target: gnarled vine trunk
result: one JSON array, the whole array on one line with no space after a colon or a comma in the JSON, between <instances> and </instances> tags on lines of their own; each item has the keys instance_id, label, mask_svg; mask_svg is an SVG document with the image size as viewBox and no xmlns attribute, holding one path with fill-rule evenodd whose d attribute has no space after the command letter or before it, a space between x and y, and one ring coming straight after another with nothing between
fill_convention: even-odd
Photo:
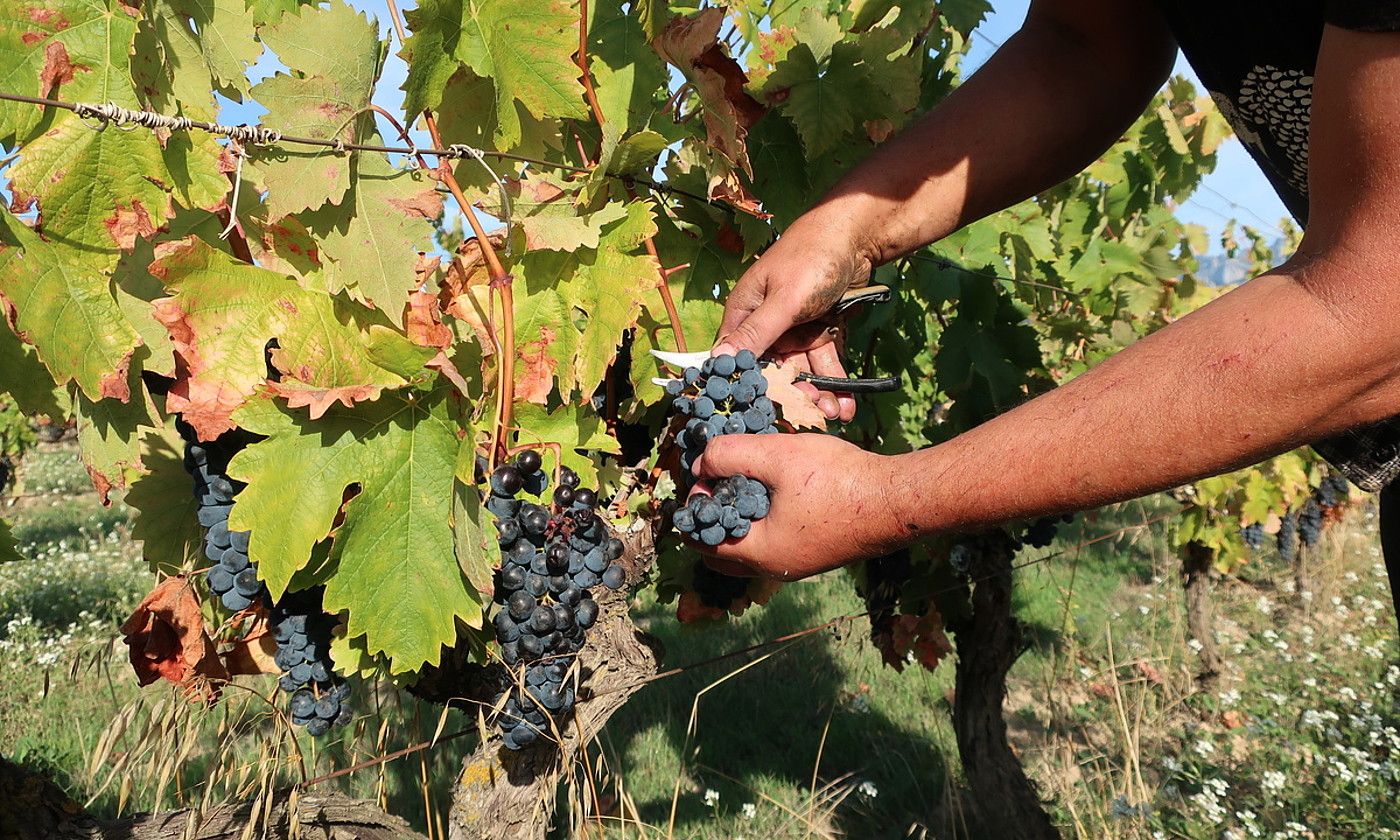
<instances>
[{"instance_id":1,"label":"gnarled vine trunk","mask_svg":"<svg viewBox=\"0 0 1400 840\"><path fill-rule=\"evenodd\" d=\"M1192 541L1185 546L1183 558L1182 578L1185 597L1188 631L1190 636L1200 645L1198 655L1201 668L1197 678L1204 685L1215 680L1223 669L1223 658L1215 639L1211 574L1215 557L1215 550L1201 543Z\"/></svg>"},{"instance_id":2,"label":"gnarled vine trunk","mask_svg":"<svg viewBox=\"0 0 1400 840\"><path fill-rule=\"evenodd\" d=\"M0 840L185 840L239 840L252 825L252 836L274 840L285 840L293 836L292 822L300 826L294 836L307 840L425 840L403 820L385 813L372 803L336 795L316 795L281 792L265 803L240 802L220 805L199 813L187 810L138 815L105 823L85 814L52 781L0 758ZM197 828L188 824L196 819Z\"/></svg>"},{"instance_id":3,"label":"gnarled vine trunk","mask_svg":"<svg viewBox=\"0 0 1400 840\"><path fill-rule=\"evenodd\" d=\"M1008 672L1023 650L1022 634L1011 610L1012 550L1002 540L992 540L992 546L978 554L971 572L974 581L971 618L956 629L958 656L953 722L959 751L978 819L990 837L1024 840L1057 840L1060 836L1045 811L1034 784L1029 780L1008 741L1003 709Z\"/></svg>"}]
</instances>

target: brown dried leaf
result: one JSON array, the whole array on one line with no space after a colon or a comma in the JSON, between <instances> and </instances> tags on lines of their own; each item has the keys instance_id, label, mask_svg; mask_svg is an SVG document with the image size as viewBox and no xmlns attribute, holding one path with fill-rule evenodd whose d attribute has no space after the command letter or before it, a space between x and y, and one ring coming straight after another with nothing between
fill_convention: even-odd
<instances>
[{"instance_id":1,"label":"brown dried leaf","mask_svg":"<svg viewBox=\"0 0 1400 840\"><path fill-rule=\"evenodd\" d=\"M767 396L782 409L781 418L797 429L809 428L826 429L827 419L810 395L795 386L796 376L801 372L796 366L789 363L767 365L764 369L764 374L768 382Z\"/></svg>"},{"instance_id":2,"label":"brown dried leaf","mask_svg":"<svg viewBox=\"0 0 1400 840\"><path fill-rule=\"evenodd\" d=\"M167 578L148 594L121 628L133 669L140 685L147 685L163 678L183 687L190 698L212 703L218 696L220 684L229 680L229 673L217 654L215 644L206 631L196 594L185 575Z\"/></svg>"},{"instance_id":3,"label":"brown dried leaf","mask_svg":"<svg viewBox=\"0 0 1400 840\"><path fill-rule=\"evenodd\" d=\"M556 332L550 327L542 324L537 340L519 346L517 351L516 382L516 399L547 405L552 388L558 363L548 350L555 340Z\"/></svg>"},{"instance_id":4,"label":"brown dried leaf","mask_svg":"<svg viewBox=\"0 0 1400 840\"><path fill-rule=\"evenodd\" d=\"M406 336L414 343L420 346L444 349L451 345L453 337L452 330L442 323L438 294L422 291L411 292L405 309L404 320Z\"/></svg>"},{"instance_id":5,"label":"brown dried leaf","mask_svg":"<svg viewBox=\"0 0 1400 840\"><path fill-rule=\"evenodd\" d=\"M225 647L220 656L230 675L280 674L281 670L277 665L274 659L277 648L276 643L269 630L269 624L266 615L258 615L243 637Z\"/></svg>"}]
</instances>

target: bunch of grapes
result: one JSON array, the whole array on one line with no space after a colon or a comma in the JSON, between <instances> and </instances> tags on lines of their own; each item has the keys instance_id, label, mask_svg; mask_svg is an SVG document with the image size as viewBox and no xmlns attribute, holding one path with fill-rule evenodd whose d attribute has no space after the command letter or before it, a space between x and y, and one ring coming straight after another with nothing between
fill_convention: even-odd
<instances>
[{"instance_id":1,"label":"bunch of grapes","mask_svg":"<svg viewBox=\"0 0 1400 840\"><path fill-rule=\"evenodd\" d=\"M1286 562L1291 562L1296 558L1299 546L1299 516L1297 512L1291 510L1286 512L1282 518L1277 537L1277 544L1280 557Z\"/></svg>"},{"instance_id":2,"label":"bunch of grapes","mask_svg":"<svg viewBox=\"0 0 1400 840\"><path fill-rule=\"evenodd\" d=\"M1349 496L1349 482L1344 476L1338 473L1332 473L1325 478L1314 493L1314 497L1323 507L1330 508L1336 507Z\"/></svg>"},{"instance_id":3,"label":"bunch of grapes","mask_svg":"<svg viewBox=\"0 0 1400 840\"><path fill-rule=\"evenodd\" d=\"M212 593L217 596L225 609L235 613L245 610L265 597L266 591L248 555L250 532L233 532L228 529L228 519L235 497L242 487L224 474L232 452L218 442L199 443L192 428L180 421L177 425L185 441L184 466L193 479L193 492L198 504L197 516L200 524L205 530L204 554L213 564L206 573L206 580Z\"/></svg>"},{"instance_id":4,"label":"bunch of grapes","mask_svg":"<svg viewBox=\"0 0 1400 840\"><path fill-rule=\"evenodd\" d=\"M1304 504L1297 518L1299 536L1303 545L1309 547L1315 545L1320 538L1323 525L1323 510L1316 498L1309 498Z\"/></svg>"},{"instance_id":5,"label":"bunch of grapes","mask_svg":"<svg viewBox=\"0 0 1400 840\"><path fill-rule=\"evenodd\" d=\"M909 550L902 549L891 554L870 559L864 565L864 579L859 591L867 607L871 627L870 638L885 662L893 667L900 667L900 657L895 648L894 634L897 606L910 578L912 569L912 558Z\"/></svg>"},{"instance_id":6,"label":"bunch of grapes","mask_svg":"<svg viewBox=\"0 0 1400 840\"><path fill-rule=\"evenodd\" d=\"M760 482L740 475L715 482L709 495L698 494L690 497L685 506L677 510L673 516L673 524L682 533L709 546L717 546L727 538L739 539L747 535L753 522L763 519L769 511L770 502L767 487Z\"/></svg>"},{"instance_id":7,"label":"bunch of grapes","mask_svg":"<svg viewBox=\"0 0 1400 840\"><path fill-rule=\"evenodd\" d=\"M488 509L495 515L503 561L495 583L495 599L501 608L492 620L504 663L513 668L523 663L523 684L512 688L499 720L504 745L511 750L523 749L547 732L550 718L558 720L571 713L576 698L568 664L583 646L585 631L596 623L600 610L590 590L600 584L618 590L625 584L625 569L617 563L625 546L610 534L598 510L598 492L581 486L578 474L564 467L548 507L517 498L523 489L538 496L548 488L548 476L542 471L540 454L527 450L491 473Z\"/></svg>"},{"instance_id":8,"label":"bunch of grapes","mask_svg":"<svg viewBox=\"0 0 1400 840\"><path fill-rule=\"evenodd\" d=\"M1024 546L1029 546L1033 548L1045 548L1052 544L1057 535L1060 524L1072 522L1073 518L1070 514L1055 516L1047 516L1033 521L1019 541L1017 547Z\"/></svg>"},{"instance_id":9,"label":"bunch of grapes","mask_svg":"<svg viewBox=\"0 0 1400 840\"><path fill-rule=\"evenodd\" d=\"M706 360L700 367L687 367L681 378L667 382L666 393L673 398L671 406L673 412L690 418L676 435L676 442L681 450L681 467L687 474L710 440L727 434L776 434L776 408L767 395L767 380L759 369L757 358L750 350L741 350L737 354L715 356Z\"/></svg>"},{"instance_id":10,"label":"bunch of grapes","mask_svg":"<svg viewBox=\"0 0 1400 840\"><path fill-rule=\"evenodd\" d=\"M294 724L303 726L315 737L323 734L333 725L345 725L352 717L348 702L351 686L333 673L329 647L331 632L337 621L321 609L322 587L284 595L275 607L248 554L251 531L230 531L227 522L235 497L244 487L226 475L227 464L242 445L229 437L206 443L199 442L193 428L180 419L176 425L185 441L184 467L193 476L199 523L205 528L204 553L215 564L206 571L206 581L224 608L236 614L259 603L270 606L270 626L277 648L274 661L283 672L279 686L290 695L289 708Z\"/></svg>"},{"instance_id":11,"label":"bunch of grapes","mask_svg":"<svg viewBox=\"0 0 1400 840\"><path fill-rule=\"evenodd\" d=\"M1262 523L1252 523L1245 526L1241 529L1241 537L1250 550L1255 551L1259 550L1262 546L1264 541L1264 528Z\"/></svg>"},{"instance_id":12,"label":"bunch of grapes","mask_svg":"<svg viewBox=\"0 0 1400 840\"><path fill-rule=\"evenodd\" d=\"M305 726L311 736L322 736L333 726L344 726L354 717L349 705L350 685L333 673L333 664L329 651L332 631L337 621L322 610L323 586L286 594L270 612L270 626L277 648L274 660L283 673L278 686L290 695L289 708L294 725Z\"/></svg>"}]
</instances>

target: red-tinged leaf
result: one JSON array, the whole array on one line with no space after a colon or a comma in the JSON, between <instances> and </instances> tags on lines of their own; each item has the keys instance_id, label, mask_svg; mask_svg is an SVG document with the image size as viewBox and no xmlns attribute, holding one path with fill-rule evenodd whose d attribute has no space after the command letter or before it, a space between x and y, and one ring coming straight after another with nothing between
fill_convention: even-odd
<instances>
[{"instance_id":1,"label":"red-tinged leaf","mask_svg":"<svg viewBox=\"0 0 1400 840\"><path fill-rule=\"evenodd\" d=\"M517 349L516 386L515 394L517 399L544 405L548 403L558 365L557 361L550 353L550 348L557 336L556 330L546 325L541 325L537 339L521 346Z\"/></svg>"},{"instance_id":2,"label":"red-tinged leaf","mask_svg":"<svg viewBox=\"0 0 1400 840\"><path fill-rule=\"evenodd\" d=\"M198 599L189 580L183 575L166 579L147 595L121 628L133 670L142 686L164 679L181 686L190 698L211 702L218 698L220 684L229 681L229 673L217 654L216 647L205 628Z\"/></svg>"},{"instance_id":3,"label":"red-tinged leaf","mask_svg":"<svg viewBox=\"0 0 1400 840\"><path fill-rule=\"evenodd\" d=\"M451 345L453 338L452 330L442 322L439 298L434 292L416 291L411 293L405 308L404 320L406 336L415 344L425 347L433 347L444 349Z\"/></svg>"},{"instance_id":4,"label":"red-tinged leaf","mask_svg":"<svg viewBox=\"0 0 1400 840\"><path fill-rule=\"evenodd\" d=\"M825 415L808 393L796 387L795 378L800 371L797 367L788 363L771 365L764 368L764 374L769 383L767 395L781 410L781 418L796 429L811 428L825 429L827 424Z\"/></svg>"},{"instance_id":5,"label":"red-tinged leaf","mask_svg":"<svg viewBox=\"0 0 1400 840\"><path fill-rule=\"evenodd\" d=\"M748 212L756 213L759 205L738 176L739 172L751 179L753 174L746 141L748 132L767 110L745 90L748 80L743 70L718 42L718 33L726 13L725 9L717 7L704 10L693 17L674 17L652 44L659 55L682 72L701 101L702 115L709 146L734 169L718 179L712 179L711 195Z\"/></svg>"},{"instance_id":6,"label":"red-tinged leaf","mask_svg":"<svg viewBox=\"0 0 1400 840\"><path fill-rule=\"evenodd\" d=\"M699 595L694 592L684 592L678 598L676 614L679 622L684 624L723 619L726 614L724 610L707 606L702 603Z\"/></svg>"},{"instance_id":7,"label":"red-tinged leaf","mask_svg":"<svg viewBox=\"0 0 1400 840\"><path fill-rule=\"evenodd\" d=\"M378 397L382 390L382 386L372 385L361 385L332 388L320 388L304 383L293 381L268 382L266 386L270 392L286 399L288 408L309 408L309 415L312 420L316 420L323 416L330 407L338 403L349 409L359 402L372 400Z\"/></svg>"}]
</instances>

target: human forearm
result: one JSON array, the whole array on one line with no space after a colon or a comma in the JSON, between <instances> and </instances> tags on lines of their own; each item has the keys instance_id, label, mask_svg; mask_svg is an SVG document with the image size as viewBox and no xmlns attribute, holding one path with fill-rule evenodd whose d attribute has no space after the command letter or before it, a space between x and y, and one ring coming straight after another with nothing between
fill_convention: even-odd
<instances>
[{"instance_id":1,"label":"human forearm","mask_svg":"<svg viewBox=\"0 0 1400 840\"><path fill-rule=\"evenodd\" d=\"M1301 259L1251 282L1138 343L1083 376L941 446L888 460L887 467L898 474L887 484L909 490L890 499L889 531L908 537L924 532L972 529L1012 519L1095 506L1134 497L1242 466L1338 431L1400 413L1400 334L1391 315L1400 305L1389 281L1331 283L1333 276L1357 270L1325 259Z\"/></svg>"},{"instance_id":2,"label":"human forearm","mask_svg":"<svg viewBox=\"0 0 1400 840\"><path fill-rule=\"evenodd\" d=\"M1144 5L1140 14L1125 14L1122 8L1100 12L1095 1L1034 3L1023 29L1004 44L983 67L936 108L887 143L840 181L800 224L820 228L822 237L844 231L868 260L876 265L936 240L985 215L1015 203L1072 176L1099 155L1137 117L1170 68L1175 46L1155 10Z\"/></svg>"}]
</instances>

